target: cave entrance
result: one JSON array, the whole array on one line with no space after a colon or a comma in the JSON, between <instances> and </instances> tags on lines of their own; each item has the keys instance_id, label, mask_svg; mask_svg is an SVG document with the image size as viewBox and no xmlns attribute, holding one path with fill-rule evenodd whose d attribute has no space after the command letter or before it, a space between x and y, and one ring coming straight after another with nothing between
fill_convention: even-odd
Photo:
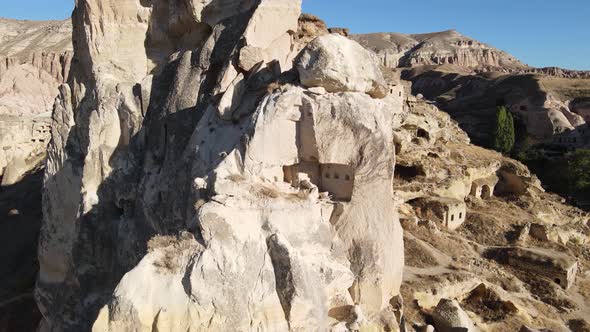
<instances>
[{"instance_id":1,"label":"cave entrance","mask_svg":"<svg viewBox=\"0 0 590 332\"><path fill-rule=\"evenodd\" d=\"M417 137L424 138L428 140L430 137L429 133L424 129L420 128L418 128L416 133Z\"/></svg>"},{"instance_id":2,"label":"cave entrance","mask_svg":"<svg viewBox=\"0 0 590 332\"><path fill-rule=\"evenodd\" d=\"M481 198L483 199L487 199L491 198L492 194L490 186L487 185L483 185L482 187Z\"/></svg>"},{"instance_id":3,"label":"cave entrance","mask_svg":"<svg viewBox=\"0 0 590 332\"><path fill-rule=\"evenodd\" d=\"M403 165L396 165L394 173L394 179L398 181L405 182L410 182L418 177L426 175L422 166L416 165L411 165L407 166Z\"/></svg>"}]
</instances>

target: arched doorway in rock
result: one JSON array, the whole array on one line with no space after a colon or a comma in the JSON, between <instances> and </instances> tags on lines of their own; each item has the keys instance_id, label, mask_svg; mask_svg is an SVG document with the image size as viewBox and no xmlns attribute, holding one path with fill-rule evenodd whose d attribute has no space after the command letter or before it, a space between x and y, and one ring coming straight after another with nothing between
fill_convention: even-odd
<instances>
[{"instance_id":1,"label":"arched doorway in rock","mask_svg":"<svg viewBox=\"0 0 590 332\"><path fill-rule=\"evenodd\" d=\"M491 198L492 195L490 186L486 185L483 185L482 188L481 198L483 199L487 199Z\"/></svg>"}]
</instances>

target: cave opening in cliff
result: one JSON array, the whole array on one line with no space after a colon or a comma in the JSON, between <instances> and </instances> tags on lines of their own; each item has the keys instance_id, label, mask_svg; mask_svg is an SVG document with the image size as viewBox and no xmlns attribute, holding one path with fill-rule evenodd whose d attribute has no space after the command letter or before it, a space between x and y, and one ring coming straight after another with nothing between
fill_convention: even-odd
<instances>
[{"instance_id":1,"label":"cave opening in cliff","mask_svg":"<svg viewBox=\"0 0 590 332\"><path fill-rule=\"evenodd\" d=\"M428 140L430 138L429 134L425 129L419 128L418 128L416 133L417 137L423 138Z\"/></svg>"},{"instance_id":2,"label":"cave opening in cliff","mask_svg":"<svg viewBox=\"0 0 590 332\"><path fill-rule=\"evenodd\" d=\"M290 183L295 187L299 187L299 182L306 178L322 192L328 192L334 201L340 201L347 202L351 200L354 187L354 181L355 175L351 166L339 164L321 164L315 161L310 162L304 162L294 165L283 167L284 177L284 181Z\"/></svg>"},{"instance_id":3,"label":"cave opening in cliff","mask_svg":"<svg viewBox=\"0 0 590 332\"><path fill-rule=\"evenodd\" d=\"M398 182L410 182L418 177L426 175L424 170L422 166L418 165L411 165L407 166L403 165L396 165L394 175L394 179Z\"/></svg>"}]
</instances>

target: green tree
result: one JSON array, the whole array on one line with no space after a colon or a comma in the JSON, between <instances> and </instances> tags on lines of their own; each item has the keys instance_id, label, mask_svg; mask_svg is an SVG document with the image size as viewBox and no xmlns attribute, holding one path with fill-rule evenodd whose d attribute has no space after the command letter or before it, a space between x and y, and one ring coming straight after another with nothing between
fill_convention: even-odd
<instances>
[{"instance_id":1,"label":"green tree","mask_svg":"<svg viewBox=\"0 0 590 332\"><path fill-rule=\"evenodd\" d=\"M515 143L515 131L514 120L512 114L507 110L505 106L498 106L496 114L496 118L495 129L494 129L492 146L495 150L505 154L511 153Z\"/></svg>"},{"instance_id":2,"label":"green tree","mask_svg":"<svg viewBox=\"0 0 590 332\"><path fill-rule=\"evenodd\" d=\"M565 174L569 188L570 193L581 195L590 194L590 150L584 149L580 149L571 154L567 158L567 168Z\"/></svg>"}]
</instances>

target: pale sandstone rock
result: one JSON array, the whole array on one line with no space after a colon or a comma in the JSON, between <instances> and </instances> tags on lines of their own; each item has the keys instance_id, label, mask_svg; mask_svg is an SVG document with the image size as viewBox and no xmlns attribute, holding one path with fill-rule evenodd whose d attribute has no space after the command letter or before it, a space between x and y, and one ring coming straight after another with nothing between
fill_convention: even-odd
<instances>
[{"instance_id":1,"label":"pale sandstone rock","mask_svg":"<svg viewBox=\"0 0 590 332\"><path fill-rule=\"evenodd\" d=\"M16 158L7 164L5 169L3 173L2 181L0 184L1 187L5 187L11 185L13 185L20 181L28 170L25 159L20 158Z\"/></svg>"},{"instance_id":2,"label":"pale sandstone rock","mask_svg":"<svg viewBox=\"0 0 590 332\"><path fill-rule=\"evenodd\" d=\"M31 116L49 112L52 108L52 104L54 99L57 94L57 88L59 81L55 80L49 73L44 70L35 67L31 65L25 64L26 65L14 66L7 70L0 78L0 115Z\"/></svg>"},{"instance_id":3,"label":"pale sandstone rock","mask_svg":"<svg viewBox=\"0 0 590 332\"><path fill-rule=\"evenodd\" d=\"M219 103L218 108L218 113L221 118L225 120L231 120L232 112L236 110L239 106L245 92L246 86L245 88L246 81L245 83L244 75L240 73L232 82L225 91Z\"/></svg>"},{"instance_id":4,"label":"pale sandstone rock","mask_svg":"<svg viewBox=\"0 0 590 332\"><path fill-rule=\"evenodd\" d=\"M451 332L464 331L466 332L477 331L473 323L467 314L465 313L456 300L442 299L436 307L433 313L433 317L436 329L441 332Z\"/></svg>"},{"instance_id":5,"label":"pale sandstone rock","mask_svg":"<svg viewBox=\"0 0 590 332\"><path fill-rule=\"evenodd\" d=\"M11 185L21 180L28 172L43 166L46 147L51 137L49 116L52 109L54 100L58 93L57 87L68 79L72 56L71 47L71 21L22 21L0 18L0 178L4 173L3 185Z\"/></svg>"},{"instance_id":6,"label":"pale sandstone rock","mask_svg":"<svg viewBox=\"0 0 590 332\"><path fill-rule=\"evenodd\" d=\"M239 63L240 67L244 70L249 71L256 65L265 60L264 50L258 47L251 46L247 46L242 48L240 52L240 56Z\"/></svg>"},{"instance_id":7,"label":"pale sandstone rock","mask_svg":"<svg viewBox=\"0 0 590 332\"><path fill-rule=\"evenodd\" d=\"M366 50L357 43L337 34L333 34L319 37L307 46L297 63L297 67L302 84L307 87L323 87L329 92L344 92L349 91L364 92L376 98L383 98L386 94L385 82L374 55Z\"/></svg>"},{"instance_id":8,"label":"pale sandstone rock","mask_svg":"<svg viewBox=\"0 0 590 332\"><path fill-rule=\"evenodd\" d=\"M380 33L352 35L351 38L357 41L378 55L383 65L393 68L398 67L411 67L425 65L443 65L447 64L463 67L479 68L496 67L520 69L528 68L513 56L493 47L462 35L454 30L422 34Z\"/></svg>"},{"instance_id":9,"label":"pale sandstone rock","mask_svg":"<svg viewBox=\"0 0 590 332\"><path fill-rule=\"evenodd\" d=\"M257 2L253 0L240 1L230 0L184 0L190 10L193 17L197 22L204 22L211 26L213 26L226 19L252 9Z\"/></svg>"},{"instance_id":10,"label":"pale sandstone rock","mask_svg":"<svg viewBox=\"0 0 590 332\"><path fill-rule=\"evenodd\" d=\"M293 39L300 13L300 1L263 1L250 12L241 10L236 1L210 2L222 11L207 20L209 2L193 2L192 14L176 8L168 13L157 6L141 8L132 2L99 4L96 0L79 1L74 15L77 67L72 83L62 87L53 113L53 136L46 170L43 237L39 247L40 273L36 294L45 319L43 326L50 330L139 331L168 330L270 330L305 329L312 325L325 329L354 323L363 328L383 328L380 315L399 292L404 259L402 233L394 206L392 187L394 155L390 126L392 113L403 111L394 99L376 100L361 92L317 95L299 87L299 81L269 89L268 85L286 72L300 47ZM260 48L268 65L242 74L232 65L238 63L242 46ZM190 232L195 238L182 236L170 245L153 246L160 235ZM153 42L164 40L166 35L192 41L177 49ZM210 33L200 37L189 31L216 21ZM332 316L331 311L353 307L348 316ZM109 26L96 35L89 32L101 25ZM166 12L175 24L165 27ZM133 57L133 66L120 65ZM190 44L192 51L181 50Z\"/></svg>"}]
</instances>

